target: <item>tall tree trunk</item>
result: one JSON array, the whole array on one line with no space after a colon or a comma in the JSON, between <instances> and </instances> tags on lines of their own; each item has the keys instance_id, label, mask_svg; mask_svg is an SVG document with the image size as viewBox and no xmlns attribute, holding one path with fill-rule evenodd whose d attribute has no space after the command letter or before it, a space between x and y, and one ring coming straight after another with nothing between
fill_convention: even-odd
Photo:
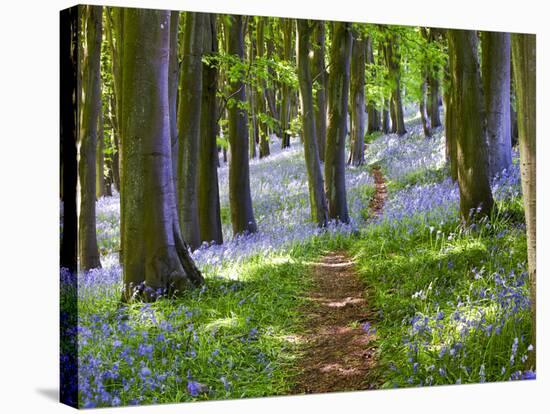
<instances>
[{"instance_id":1,"label":"tall tree trunk","mask_svg":"<svg viewBox=\"0 0 550 414\"><path fill-rule=\"evenodd\" d=\"M376 103L373 98L369 95L367 105L368 123L367 130L367 134L371 134L376 131L379 131L381 127L380 122L380 114L376 107ZM372 39L370 35L367 38L367 47L366 56L367 64L372 65L375 63L373 51ZM371 67L370 72L373 79L376 77L376 70Z\"/></svg>"},{"instance_id":2,"label":"tall tree trunk","mask_svg":"<svg viewBox=\"0 0 550 414\"><path fill-rule=\"evenodd\" d=\"M470 222L479 215L488 216L493 206L493 200L489 181L484 106L484 102L477 51L478 44L476 32L463 30L449 30L449 52L452 56L453 64L451 70L453 93L453 109L455 116L454 126L456 133L457 149L458 179L460 194L460 209L462 217L465 222Z\"/></svg>"},{"instance_id":3,"label":"tall tree trunk","mask_svg":"<svg viewBox=\"0 0 550 414\"><path fill-rule=\"evenodd\" d=\"M446 154L450 169L450 174L451 178L455 183L458 179L457 152L456 135L456 127L454 123L456 119L456 115L454 109L454 102L455 100L454 95L455 91L452 84L451 73L454 69L454 60L453 55L449 52L448 62L445 68L445 82L446 86L444 95L445 99L445 132Z\"/></svg>"},{"instance_id":4,"label":"tall tree trunk","mask_svg":"<svg viewBox=\"0 0 550 414\"><path fill-rule=\"evenodd\" d=\"M383 102L382 117L382 130L384 134L388 134L390 131L390 113L388 107L388 99L384 98Z\"/></svg>"},{"instance_id":5,"label":"tall tree trunk","mask_svg":"<svg viewBox=\"0 0 550 414\"><path fill-rule=\"evenodd\" d=\"M386 43L384 47L384 54L388 71L389 78L392 86L392 91L390 105L395 106L392 110L392 132L395 132L399 135L404 135L406 132L404 121L404 116L401 96L400 65L400 54L395 33L387 33Z\"/></svg>"},{"instance_id":6,"label":"tall tree trunk","mask_svg":"<svg viewBox=\"0 0 550 414\"><path fill-rule=\"evenodd\" d=\"M124 51L123 58L124 76L122 90L124 103L122 114L122 198L121 209L124 232L123 258L124 300L129 300L136 296L140 296L147 300L153 300L161 293L174 294L203 283L203 278L190 257L187 245L181 236L176 207L176 198L172 174L168 81L170 26L170 11L127 8L124 12Z\"/></svg>"},{"instance_id":7,"label":"tall tree trunk","mask_svg":"<svg viewBox=\"0 0 550 414\"><path fill-rule=\"evenodd\" d=\"M174 179L174 183L176 190L178 187L178 155L179 151L178 138L177 109L179 74L178 49L178 41L179 15L179 11L172 11L170 17L170 46L168 82L170 127L170 131L172 151L172 172Z\"/></svg>"},{"instance_id":8,"label":"tall tree trunk","mask_svg":"<svg viewBox=\"0 0 550 414\"><path fill-rule=\"evenodd\" d=\"M96 146L96 199L106 195L105 179L104 174L104 167L105 163L104 152L104 130L103 113L101 101L101 96L99 96L100 99L98 104L100 108L98 115L98 124Z\"/></svg>"},{"instance_id":9,"label":"tall tree trunk","mask_svg":"<svg viewBox=\"0 0 550 414\"><path fill-rule=\"evenodd\" d=\"M122 106L121 88L122 82L122 69L121 65L122 55L122 41L121 34L123 26L123 9L116 7L105 7L106 14L105 19L106 25L105 30L111 53L111 65L113 80L114 99L110 101L111 109L111 120L113 125L114 133L112 139L113 149L114 149L112 157L113 161L113 180L116 190L120 192L120 155L121 127L120 123Z\"/></svg>"},{"instance_id":10,"label":"tall tree trunk","mask_svg":"<svg viewBox=\"0 0 550 414\"><path fill-rule=\"evenodd\" d=\"M96 231L96 211L95 207L96 195L96 147L98 131L98 119L101 108L100 71L100 62L102 23L102 6L87 6L86 37L87 51L84 61L82 84L82 104L78 166L79 192L78 241L80 268L84 270L101 267Z\"/></svg>"},{"instance_id":11,"label":"tall tree trunk","mask_svg":"<svg viewBox=\"0 0 550 414\"><path fill-rule=\"evenodd\" d=\"M218 72L216 66L209 66L203 63L203 87L202 92L199 161L199 187L198 201L200 236L201 241L212 242L223 244L223 239L221 223L219 193L217 169L218 163L218 152L216 142L219 127L217 120L218 108L216 97ZM217 21L215 14L210 14L205 16L204 45L204 55L210 55L218 53L217 40Z\"/></svg>"},{"instance_id":12,"label":"tall tree trunk","mask_svg":"<svg viewBox=\"0 0 550 414\"><path fill-rule=\"evenodd\" d=\"M512 165L511 152L511 128L510 105L510 33L482 32L482 64L483 86L485 101L485 108L487 119L487 132L489 167L489 173L492 178L504 169L508 169Z\"/></svg>"},{"instance_id":13,"label":"tall tree trunk","mask_svg":"<svg viewBox=\"0 0 550 414\"><path fill-rule=\"evenodd\" d=\"M270 153L268 128L266 122L260 118L259 114L266 114L266 101L267 89L265 82L261 80L261 89L255 93L256 98L255 105L258 115L256 118L258 123L259 155L260 158L267 157ZM256 51L257 57L261 59L265 58L265 41L264 37L265 23L265 17L256 17Z\"/></svg>"},{"instance_id":14,"label":"tall tree trunk","mask_svg":"<svg viewBox=\"0 0 550 414\"><path fill-rule=\"evenodd\" d=\"M325 156L325 175L329 217L348 224L349 218L346 195L345 174L345 143L347 132L347 113L350 77L350 66L352 39L350 23L334 22L330 58L332 64L328 84L328 126Z\"/></svg>"},{"instance_id":15,"label":"tall tree trunk","mask_svg":"<svg viewBox=\"0 0 550 414\"><path fill-rule=\"evenodd\" d=\"M314 23L308 20L301 19L297 21L297 30L298 34L297 45L298 75L302 108L302 123L304 143L304 154L307 168L311 216L313 221L317 223L319 227L326 227L328 220L327 203L324 190L324 186L319 156L318 143L316 131L316 117L314 116L314 102L312 90L312 77L310 68L309 55L311 51L311 43L310 38Z\"/></svg>"},{"instance_id":16,"label":"tall tree trunk","mask_svg":"<svg viewBox=\"0 0 550 414\"><path fill-rule=\"evenodd\" d=\"M228 117L229 125L228 129L230 148L229 183L229 196L232 226L234 235L245 233L252 233L257 231L257 226L254 218L250 186L248 150L248 138L247 115L241 104L246 103L246 97L244 83L239 79L230 84L232 90L231 94L239 103L228 108ZM244 41L242 16L232 15L228 17L226 30L228 53L236 56L239 60L244 61Z\"/></svg>"},{"instance_id":17,"label":"tall tree trunk","mask_svg":"<svg viewBox=\"0 0 550 414\"><path fill-rule=\"evenodd\" d=\"M436 62L432 60L428 68L427 82L428 88L428 112L430 119L431 128L437 128L441 126L439 107L440 97L440 68ZM427 37L428 42L434 42L438 29L430 28Z\"/></svg>"},{"instance_id":18,"label":"tall tree trunk","mask_svg":"<svg viewBox=\"0 0 550 414\"><path fill-rule=\"evenodd\" d=\"M325 89L326 85L325 48L325 21L314 21L313 37L314 41L312 69L312 75L317 85L317 91L315 97L315 107L314 105L315 116L316 136L320 161L324 161L324 157L326 142L327 118L326 91Z\"/></svg>"},{"instance_id":19,"label":"tall tree trunk","mask_svg":"<svg viewBox=\"0 0 550 414\"><path fill-rule=\"evenodd\" d=\"M182 234L185 241L194 249L200 247L200 238L198 208L198 160L200 133L202 83L202 47L205 15L201 13L190 12L186 13L183 46L183 58L181 70L181 87L178 106L178 133L179 139L178 174L178 208Z\"/></svg>"},{"instance_id":20,"label":"tall tree trunk","mask_svg":"<svg viewBox=\"0 0 550 414\"><path fill-rule=\"evenodd\" d=\"M536 38L534 34L512 34L511 44L517 102L521 178L527 231L527 244L532 323L532 331L531 342L535 349L531 354L527 362L529 369L536 369Z\"/></svg>"},{"instance_id":21,"label":"tall tree trunk","mask_svg":"<svg viewBox=\"0 0 550 414\"><path fill-rule=\"evenodd\" d=\"M350 100L351 114L351 141L352 143L350 157L351 163L356 166L362 165L364 162L365 106L365 79L366 57L366 39L362 38L358 33L355 33L352 49L351 68Z\"/></svg>"},{"instance_id":22,"label":"tall tree trunk","mask_svg":"<svg viewBox=\"0 0 550 414\"><path fill-rule=\"evenodd\" d=\"M271 116L271 117L275 119L278 125L275 131L274 130L275 134L282 138L282 122L277 108L275 88L273 84L266 85L266 99ZM274 49L275 51L274 42L274 34L272 28L272 24L268 24L269 35L267 38L266 43L267 59L269 60L273 59ZM269 66L268 69L269 78L274 79L276 75L272 66Z\"/></svg>"},{"instance_id":23,"label":"tall tree trunk","mask_svg":"<svg viewBox=\"0 0 550 414\"><path fill-rule=\"evenodd\" d=\"M281 111L282 137L282 148L290 147L290 136L288 132L290 124L291 97L292 91L290 85L283 83L282 88ZM282 20L283 34L283 59L290 64L292 60L292 46L293 24L293 19L287 18Z\"/></svg>"},{"instance_id":24,"label":"tall tree trunk","mask_svg":"<svg viewBox=\"0 0 550 414\"><path fill-rule=\"evenodd\" d=\"M428 79L430 75L429 74L430 62L429 64L428 57L424 53L422 56L422 71L421 75L422 77L419 108L424 133L425 137L431 137L431 123L428 114L427 104L426 100ZM429 36L426 28L422 27L420 28L423 38L428 39Z\"/></svg>"},{"instance_id":25,"label":"tall tree trunk","mask_svg":"<svg viewBox=\"0 0 550 414\"><path fill-rule=\"evenodd\" d=\"M432 136L431 132L430 123L428 116L426 105L426 101L427 83L424 77L421 84L421 96L420 100L419 107L424 134L427 138Z\"/></svg>"}]
</instances>

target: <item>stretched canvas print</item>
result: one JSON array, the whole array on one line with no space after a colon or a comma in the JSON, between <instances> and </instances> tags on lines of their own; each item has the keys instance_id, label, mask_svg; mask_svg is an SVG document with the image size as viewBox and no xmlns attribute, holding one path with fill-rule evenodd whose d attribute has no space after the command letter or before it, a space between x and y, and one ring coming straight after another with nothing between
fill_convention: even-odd
<instances>
[{"instance_id":1,"label":"stretched canvas print","mask_svg":"<svg viewBox=\"0 0 550 414\"><path fill-rule=\"evenodd\" d=\"M81 5L60 12L61 102L61 315L61 401L75 407L87 408L532 379L536 378L535 279L536 35L408 26Z\"/></svg>"}]
</instances>

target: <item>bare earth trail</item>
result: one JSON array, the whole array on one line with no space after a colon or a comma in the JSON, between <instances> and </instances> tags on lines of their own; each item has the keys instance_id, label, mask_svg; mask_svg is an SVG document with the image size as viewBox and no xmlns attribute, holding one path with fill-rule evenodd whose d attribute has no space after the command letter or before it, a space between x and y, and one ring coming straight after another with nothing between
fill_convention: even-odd
<instances>
[{"instance_id":1,"label":"bare earth trail","mask_svg":"<svg viewBox=\"0 0 550 414\"><path fill-rule=\"evenodd\" d=\"M308 321L306 330L301 339L305 342L304 355L298 362L299 373L293 393L316 393L374 389L380 386L372 370L376 365L376 349L373 344L376 334L374 329L364 329L375 321L373 310L369 308L365 295L365 287L355 269L355 264L346 252L342 251L329 252L311 265L313 285L309 293L309 303L301 310L307 315ZM386 198L385 180L379 168L373 168L376 190L370 205L371 216L380 214Z\"/></svg>"}]
</instances>

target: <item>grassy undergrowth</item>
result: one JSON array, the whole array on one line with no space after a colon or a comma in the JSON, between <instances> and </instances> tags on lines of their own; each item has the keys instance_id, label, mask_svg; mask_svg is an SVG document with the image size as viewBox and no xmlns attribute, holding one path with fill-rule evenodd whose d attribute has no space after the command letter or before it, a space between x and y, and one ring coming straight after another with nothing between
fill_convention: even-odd
<instances>
[{"instance_id":1,"label":"grassy undergrowth","mask_svg":"<svg viewBox=\"0 0 550 414\"><path fill-rule=\"evenodd\" d=\"M204 287L175 300L161 299L151 304L136 303L128 306L120 306L117 285L101 291L94 285L95 295L83 294L79 303L79 400L82 407L89 407L251 397L288 394L293 388L295 371L294 362L299 352L295 338L303 331L303 316L298 313L298 308L304 301L304 293L310 282L307 262L316 258L326 250L339 249L350 243L347 236L325 234L313 238L306 243L293 246L284 254L251 257L242 263L224 267L219 275L205 270L206 282Z\"/></svg>"},{"instance_id":2,"label":"grassy undergrowth","mask_svg":"<svg viewBox=\"0 0 550 414\"><path fill-rule=\"evenodd\" d=\"M481 382L528 378L534 374L526 369L525 362L530 351L530 324L526 262L526 241L521 198L517 197L499 203L492 218L465 229L455 220L447 222L427 221L412 217L399 223L383 221L378 225L367 227L359 238L351 241L350 252L358 261L358 269L366 284L371 306L378 311L377 340L380 361L379 374L384 380L384 387L392 387ZM419 182L426 183L427 176L439 181L439 173L426 172L407 177L401 182L388 186L393 191Z\"/></svg>"}]
</instances>

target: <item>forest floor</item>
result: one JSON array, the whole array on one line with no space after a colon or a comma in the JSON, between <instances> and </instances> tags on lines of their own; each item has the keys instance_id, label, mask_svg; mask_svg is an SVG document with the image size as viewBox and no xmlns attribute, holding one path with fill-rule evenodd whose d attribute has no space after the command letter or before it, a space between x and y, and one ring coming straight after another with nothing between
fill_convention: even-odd
<instances>
[{"instance_id":1,"label":"forest floor","mask_svg":"<svg viewBox=\"0 0 550 414\"><path fill-rule=\"evenodd\" d=\"M330 252L322 256L319 261L311 264L312 286L308 294L308 301L302 308L302 312L307 315L308 325L302 339L305 343L304 355L298 364L298 374L294 393L316 393L374 389L380 387L373 369L376 365L376 348L373 344L377 330L371 325L374 321L374 315L365 298L365 287L355 269L356 263L344 250ZM369 204L370 217L381 215L387 195L385 180L380 168L376 166L372 168L375 184L375 191Z\"/></svg>"}]
</instances>

